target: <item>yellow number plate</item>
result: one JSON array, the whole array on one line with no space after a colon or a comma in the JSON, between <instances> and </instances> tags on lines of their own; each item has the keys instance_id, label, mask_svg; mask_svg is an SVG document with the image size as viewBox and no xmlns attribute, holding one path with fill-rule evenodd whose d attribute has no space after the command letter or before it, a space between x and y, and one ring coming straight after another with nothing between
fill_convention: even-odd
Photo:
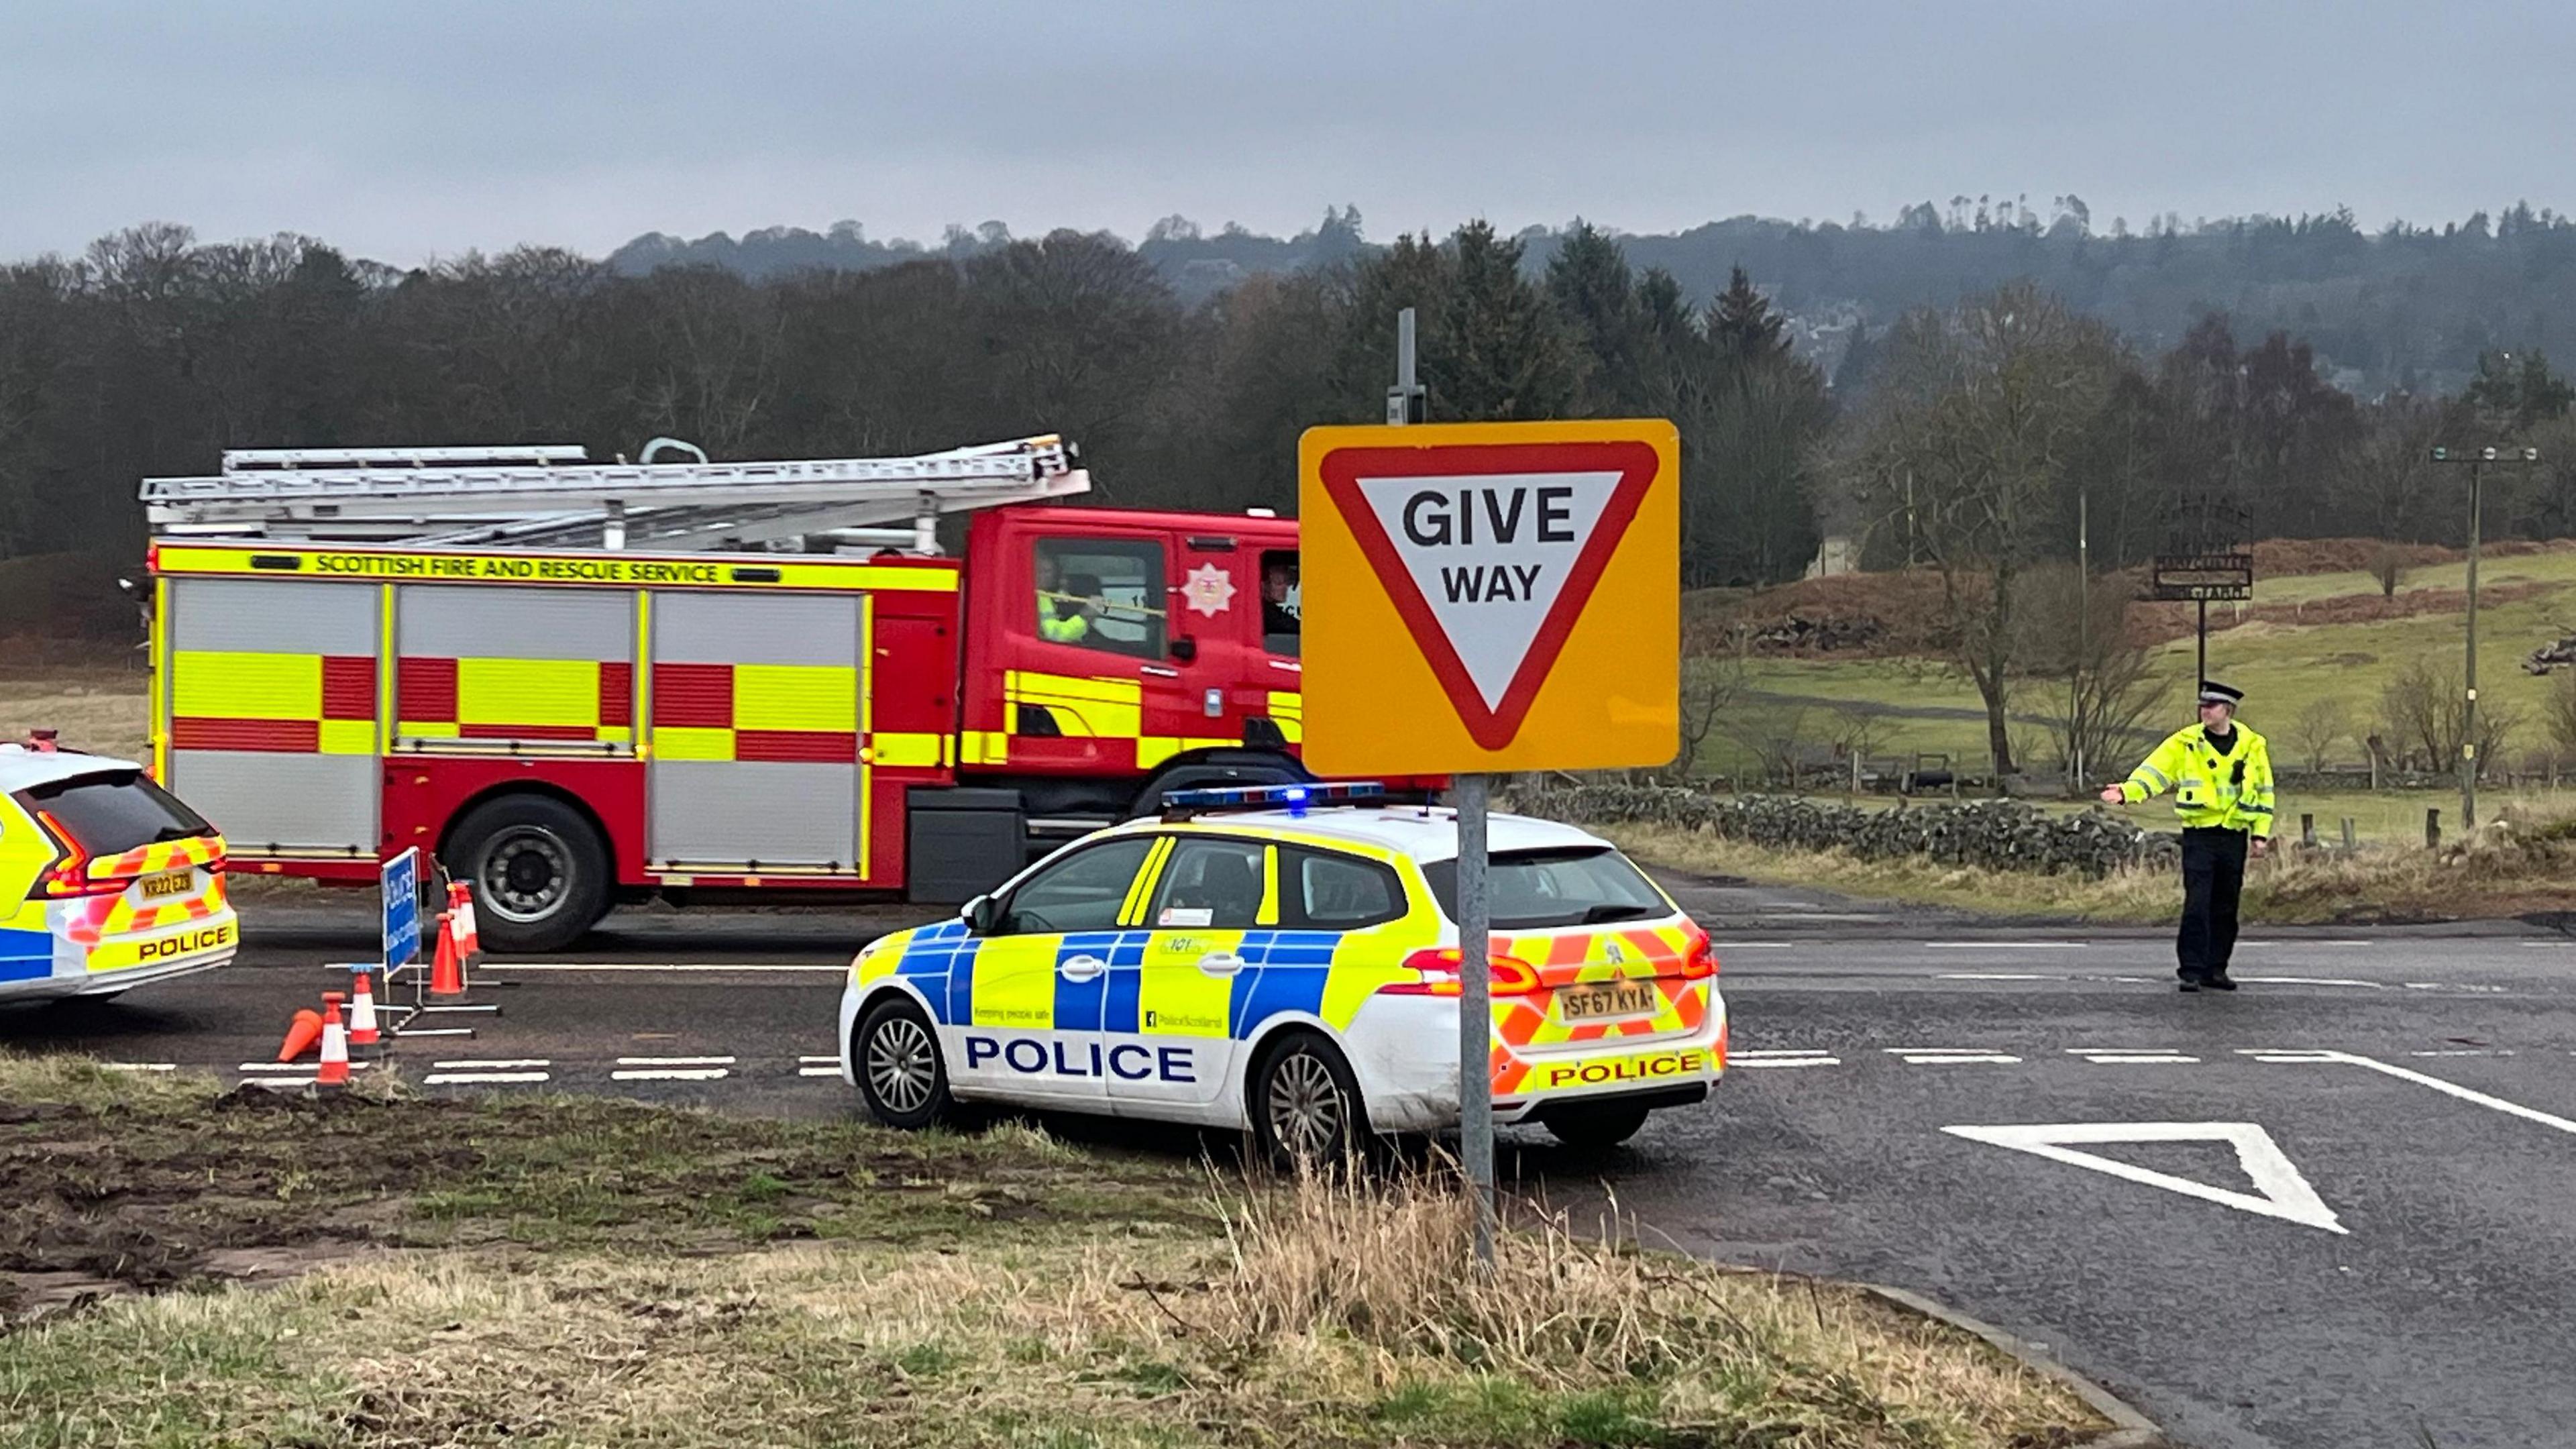
<instances>
[{"instance_id":1,"label":"yellow number plate","mask_svg":"<svg viewBox=\"0 0 2576 1449\"><path fill-rule=\"evenodd\" d=\"M1638 982L1564 989L1557 991L1556 1000L1560 1018L1569 1021L1647 1014L1657 1010L1660 995L1650 983Z\"/></svg>"},{"instance_id":2,"label":"yellow number plate","mask_svg":"<svg viewBox=\"0 0 2576 1449\"><path fill-rule=\"evenodd\" d=\"M194 888L194 869L180 869L144 877L141 881L141 893L144 899L156 899L185 895Z\"/></svg>"}]
</instances>

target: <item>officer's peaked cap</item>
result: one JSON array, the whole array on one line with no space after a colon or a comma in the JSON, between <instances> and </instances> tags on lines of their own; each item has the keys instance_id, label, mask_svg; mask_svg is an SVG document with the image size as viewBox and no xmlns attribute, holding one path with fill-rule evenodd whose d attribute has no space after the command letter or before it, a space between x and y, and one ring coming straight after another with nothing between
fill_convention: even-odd
<instances>
[{"instance_id":1,"label":"officer's peaked cap","mask_svg":"<svg viewBox=\"0 0 2576 1449\"><path fill-rule=\"evenodd\" d=\"M2242 701L2243 691L2213 680L2200 680L2198 699L2202 704L2221 703L2234 707Z\"/></svg>"}]
</instances>

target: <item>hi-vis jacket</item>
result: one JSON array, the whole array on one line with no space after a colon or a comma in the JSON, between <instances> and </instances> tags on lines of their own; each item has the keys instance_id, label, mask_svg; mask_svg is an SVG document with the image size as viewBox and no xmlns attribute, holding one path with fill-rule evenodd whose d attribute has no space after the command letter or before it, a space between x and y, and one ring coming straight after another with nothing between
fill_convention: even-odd
<instances>
[{"instance_id":1,"label":"hi-vis jacket","mask_svg":"<svg viewBox=\"0 0 2576 1449\"><path fill-rule=\"evenodd\" d=\"M2135 804L2172 789L2178 818L2183 827L2216 827L2250 831L2259 838L2271 838L2274 822L2274 779L2265 739L2241 723L2235 724L2233 748L2221 755L2208 741L2203 725L2193 724L2171 735L2140 763L2121 788L2124 800Z\"/></svg>"}]
</instances>

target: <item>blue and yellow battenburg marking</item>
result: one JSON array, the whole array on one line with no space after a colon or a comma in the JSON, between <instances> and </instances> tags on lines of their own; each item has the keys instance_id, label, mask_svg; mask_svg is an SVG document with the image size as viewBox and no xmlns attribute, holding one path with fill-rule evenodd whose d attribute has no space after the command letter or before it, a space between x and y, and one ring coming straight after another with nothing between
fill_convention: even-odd
<instances>
[{"instance_id":1,"label":"blue and yellow battenburg marking","mask_svg":"<svg viewBox=\"0 0 2576 1449\"><path fill-rule=\"evenodd\" d=\"M1049 936L975 938L960 921L925 926L858 963L862 985L892 976L910 979L940 1025L1245 1039L1263 1022L1284 1014L1313 1016L1337 1028L1346 1027L1365 997L1407 973L1335 960L1347 944L1366 940L1367 933L1305 930L1116 930ZM1197 970L1148 972L1149 955L1164 954L1191 962L1220 949L1241 957L1242 969L1222 976ZM1069 979L1060 968L1081 955L1103 962L1102 971L1084 980Z\"/></svg>"}]
</instances>

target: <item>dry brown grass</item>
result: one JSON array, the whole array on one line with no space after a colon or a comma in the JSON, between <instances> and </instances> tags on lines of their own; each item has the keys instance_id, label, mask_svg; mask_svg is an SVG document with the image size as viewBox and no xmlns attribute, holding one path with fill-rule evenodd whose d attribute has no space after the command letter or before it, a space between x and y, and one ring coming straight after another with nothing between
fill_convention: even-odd
<instances>
[{"instance_id":1,"label":"dry brown grass","mask_svg":"<svg viewBox=\"0 0 2576 1449\"><path fill-rule=\"evenodd\" d=\"M139 653L129 670L114 663L92 663L0 671L0 741L21 740L32 728L55 728L66 746L138 761L149 759L147 683Z\"/></svg>"},{"instance_id":2,"label":"dry brown grass","mask_svg":"<svg viewBox=\"0 0 2576 1449\"><path fill-rule=\"evenodd\" d=\"M1263 1189L1217 1186L1231 1230L1220 1244L1178 1227L1086 1237L1020 1235L950 1253L814 1246L681 1261L588 1255L376 1260L324 1270L285 1288L134 1300L0 1345L0 1443L200 1442L226 1437L312 1444L650 1443L659 1445L1706 1444L1941 1446L2064 1444L2101 1424L2070 1392L1969 1338L1850 1292L1721 1271L1574 1235L1561 1222L1507 1235L1492 1278L1466 1276L1458 1199L1420 1181L1382 1190L1314 1183Z\"/></svg>"}]
</instances>

